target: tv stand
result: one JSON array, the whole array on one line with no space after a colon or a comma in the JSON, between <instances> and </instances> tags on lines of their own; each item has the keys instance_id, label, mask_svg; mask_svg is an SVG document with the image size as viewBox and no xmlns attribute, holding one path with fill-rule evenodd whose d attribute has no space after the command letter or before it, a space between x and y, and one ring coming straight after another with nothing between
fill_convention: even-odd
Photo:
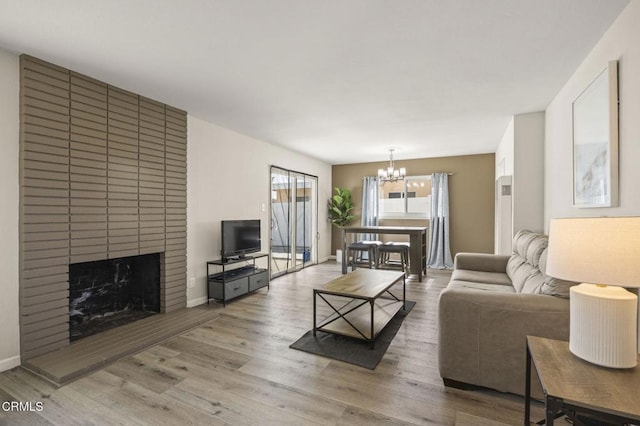
<instances>
[{"instance_id":1,"label":"tv stand","mask_svg":"<svg viewBox=\"0 0 640 426\"><path fill-rule=\"evenodd\" d=\"M269 255L264 253L256 253L258 254L246 255L235 258L228 258L212 260L207 262L207 304L213 299L217 301L222 301L224 307L226 302L264 287L269 288ZM256 265L256 259L266 259L267 264L267 268L261 268ZM211 272L211 268L217 269L217 272Z\"/></svg>"},{"instance_id":2,"label":"tv stand","mask_svg":"<svg viewBox=\"0 0 640 426\"><path fill-rule=\"evenodd\" d=\"M249 255L237 255L239 256L227 257L223 257L223 258L219 260L221 261L226 264L230 264L234 263L238 261L243 261L248 259L246 258L251 258L251 256ZM215 260L211 262L217 262L218 260Z\"/></svg>"}]
</instances>

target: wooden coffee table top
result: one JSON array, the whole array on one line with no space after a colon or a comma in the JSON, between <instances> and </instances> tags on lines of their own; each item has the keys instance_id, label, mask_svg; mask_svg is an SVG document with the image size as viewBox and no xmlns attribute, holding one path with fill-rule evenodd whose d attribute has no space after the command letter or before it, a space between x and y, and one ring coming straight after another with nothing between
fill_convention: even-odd
<instances>
[{"instance_id":1,"label":"wooden coffee table top","mask_svg":"<svg viewBox=\"0 0 640 426\"><path fill-rule=\"evenodd\" d=\"M390 287L403 278L405 272L373 269L356 269L356 270L333 280L314 290L321 293L365 299L376 299Z\"/></svg>"}]
</instances>

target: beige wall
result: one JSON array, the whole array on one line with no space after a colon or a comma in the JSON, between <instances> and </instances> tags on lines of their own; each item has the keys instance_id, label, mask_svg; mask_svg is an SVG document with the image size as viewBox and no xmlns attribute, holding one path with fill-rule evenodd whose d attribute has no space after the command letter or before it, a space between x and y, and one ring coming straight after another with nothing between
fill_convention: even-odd
<instances>
[{"instance_id":1,"label":"beige wall","mask_svg":"<svg viewBox=\"0 0 640 426\"><path fill-rule=\"evenodd\" d=\"M0 282L0 351L0 372L20 364L19 321L18 297L19 293L18 225L19 221L19 174L18 170L19 158L19 60L17 55L0 50L0 120L0 184L2 196L0 207L0 234L3 240L0 250L0 268L2 275Z\"/></svg>"},{"instance_id":2,"label":"beige wall","mask_svg":"<svg viewBox=\"0 0 640 426\"><path fill-rule=\"evenodd\" d=\"M437 172L449 172L454 174L449 178L451 250L453 255L458 252L479 252L494 253L494 200L495 154L481 154L475 155L405 160L395 160L396 167L406 167L410 176L427 175ZM362 201L362 177L376 175L378 168L388 167L388 162L367 163L336 165L332 167L332 177L333 187L345 187L351 190L356 207L355 213L358 217L354 223L359 225ZM340 247L340 233L335 227L332 233L332 254ZM409 226L425 225L420 221L387 221L381 225L390 225L399 224Z\"/></svg>"}]
</instances>

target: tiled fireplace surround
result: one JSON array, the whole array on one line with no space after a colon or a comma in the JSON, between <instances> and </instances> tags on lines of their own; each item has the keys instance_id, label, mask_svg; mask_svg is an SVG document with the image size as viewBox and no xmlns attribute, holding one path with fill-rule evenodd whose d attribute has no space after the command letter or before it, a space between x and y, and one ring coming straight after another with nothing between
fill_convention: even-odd
<instances>
[{"instance_id":1,"label":"tiled fireplace surround","mask_svg":"<svg viewBox=\"0 0 640 426\"><path fill-rule=\"evenodd\" d=\"M22 359L27 360L69 345L69 264L159 253L160 267L160 312L169 312L186 306L186 169L187 125L185 112L43 61L23 55L21 59L20 124L20 330Z\"/></svg>"}]
</instances>

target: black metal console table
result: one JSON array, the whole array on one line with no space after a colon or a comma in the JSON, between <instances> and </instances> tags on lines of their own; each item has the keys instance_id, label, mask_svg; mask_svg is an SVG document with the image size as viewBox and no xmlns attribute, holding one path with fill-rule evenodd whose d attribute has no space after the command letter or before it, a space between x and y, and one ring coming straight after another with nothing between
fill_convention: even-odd
<instances>
[{"instance_id":1,"label":"black metal console table","mask_svg":"<svg viewBox=\"0 0 640 426\"><path fill-rule=\"evenodd\" d=\"M259 289L265 287L269 288L270 271L269 254L263 253L258 253L251 255L247 255L241 258L225 259L218 259L207 262L207 304L212 299L223 302L224 307L227 301ZM267 264L267 268L261 268L256 265L256 259L266 258ZM218 268L217 272L211 272L211 267Z\"/></svg>"}]
</instances>

